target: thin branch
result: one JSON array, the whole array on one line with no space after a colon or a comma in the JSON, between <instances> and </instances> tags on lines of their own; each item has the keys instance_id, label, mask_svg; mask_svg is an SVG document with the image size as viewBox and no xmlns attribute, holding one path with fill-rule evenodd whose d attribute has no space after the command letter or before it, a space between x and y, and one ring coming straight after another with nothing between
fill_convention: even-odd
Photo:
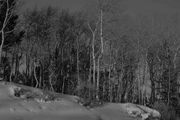
<instances>
[{"instance_id":1,"label":"thin branch","mask_svg":"<svg viewBox=\"0 0 180 120\"><path fill-rule=\"evenodd\" d=\"M12 13L10 14L8 9L8 13L7 17L8 15L6 22L5 21L5 26L7 26L8 22L9 22L13 15Z\"/></svg>"},{"instance_id":2,"label":"thin branch","mask_svg":"<svg viewBox=\"0 0 180 120\"><path fill-rule=\"evenodd\" d=\"M5 26L6 28L6 23L8 19L9 9L9 0L7 0L7 5L6 14L5 18L3 22L3 26L1 30L2 31L4 31Z\"/></svg>"},{"instance_id":3,"label":"thin branch","mask_svg":"<svg viewBox=\"0 0 180 120\"><path fill-rule=\"evenodd\" d=\"M15 31L15 29L13 29L4 33L7 34L11 33Z\"/></svg>"},{"instance_id":4,"label":"thin branch","mask_svg":"<svg viewBox=\"0 0 180 120\"><path fill-rule=\"evenodd\" d=\"M13 12L14 6L13 5L9 6L9 0L7 0L7 8L6 17L7 17L4 24L4 26L5 28L12 17L13 15L12 10ZM15 3L15 1L12 3L10 4L13 4Z\"/></svg>"},{"instance_id":5,"label":"thin branch","mask_svg":"<svg viewBox=\"0 0 180 120\"><path fill-rule=\"evenodd\" d=\"M93 31L92 28L88 22L88 26L92 34L95 32Z\"/></svg>"},{"instance_id":6,"label":"thin branch","mask_svg":"<svg viewBox=\"0 0 180 120\"><path fill-rule=\"evenodd\" d=\"M97 30L97 27L99 23L99 19L96 23L95 28L95 30L93 30L90 24L89 23L88 21L88 26L92 34L95 34Z\"/></svg>"},{"instance_id":7,"label":"thin branch","mask_svg":"<svg viewBox=\"0 0 180 120\"><path fill-rule=\"evenodd\" d=\"M180 49L180 45L179 45L175 52L174 59L173 58L174 68L176 68L176 66L175 62L177 58L178 53Z\"/></svg>"}]
</instances>

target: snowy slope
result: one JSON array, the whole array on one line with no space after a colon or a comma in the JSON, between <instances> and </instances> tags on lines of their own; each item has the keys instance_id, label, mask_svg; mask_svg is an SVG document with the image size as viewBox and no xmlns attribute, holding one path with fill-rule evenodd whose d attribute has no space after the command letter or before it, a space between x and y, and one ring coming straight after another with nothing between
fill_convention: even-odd
<instances>
[{"instance_id":1,"label":"snowy slope","mask_svg":"<svg viewBox=\"0 0 180 120\"><path fill-rule=\"evenodd\" d=\"M58 101L50 102L41 102L34 100L29 99L29 100L23 98L19 98L12 95L12 89L16 87L15 85L5 85L2 83L0 83L0 119L3 120L96 120L97 118L92 113L82 106L77 103L76 102L73 97L67 96L62 96ZM36 92L40 92L40 90L38 90L31 88L31 90L36 90ZM24 87L25 89L29 89L28 87Z\"/></svg>"},{"instance_id":2,"label":"snowy slope","mask_svg":"<svg viewBox=\"0 0 180 120\"><path fill-rule=\"evenodd\" d=\"M96 114L102 118L102 120L142 120L139 118L140 119L136 118L136 119L133 117L129 116L129 115L126 110L125 110L121 104L110 103L103 106L104 107L99 107L92 109L92 111L95 115Z\"/></svg>"},{"instance_id":3,"label":"snowy slope","mask_svg":"<svg viewBox=\"0 0 180 120\"><path fill-rule=\"evenodd\" d=\"M123 104L110 103L102 106L91 109L87 109L87 108L79 104L78 105L79 98L75 96L66 95L48 92L49 91L44 91L30 87L20 85L16 84L12 84L8 83L0 82L0 120L142 120L142 118L138 116L138 117L131 116L128 112L129 108L128 110L127 104ZM128 105L132 106L134 110L138 111L137 110L135 105L128 104Z\"/></svg>"},{"instance_id":4,"label":"snowy slope","mask_svg":"<svg viewBox=\"0 0 180 120\"><path fill-rule=\"evenodd\" d=\"M150 120L147 118L153 118L153 120L159 120L161 115L160 114L158 111L151 109L147 107L130 103L111 103L107 104L103 106L92 109L92 111L93 113L98 115L98 116L104 120L148 120L146 119Z\"/></svg>"}]
</instances>

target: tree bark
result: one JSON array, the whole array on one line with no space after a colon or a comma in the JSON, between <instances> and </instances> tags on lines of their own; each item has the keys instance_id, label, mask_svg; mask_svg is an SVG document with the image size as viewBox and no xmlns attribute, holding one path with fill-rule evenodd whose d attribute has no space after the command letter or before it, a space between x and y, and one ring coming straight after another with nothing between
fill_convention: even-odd
<instances>
[{"instance_id":1,"label":"tree bark","mask_svg":"<svg viewBox=\"0 0 180 120\"><path fill-rule=\"evenodd\" d=\"M40 62L40 66L39 77L39 88L43 87L42 86L42 64Z\"/></svg>"},{"instance_id":2,"label":"tree bark","mask_svg":"<svg viewBox=\"0 0 180 120\"><path fill-rule=\"evenodd\" d=\"M90 64L89 69L89 75L88 82L90 86L89 87L89 98L91 98L91 88L92 82L91 81L92 75L91 71L92 73L91 69L92 71L91 58L91 49L89 47L89 54L90 52L89 57L89 66Z\"/></svg>"},{"instance_id":3,"label":"tree bark","mask_svg":"<svg viewBox=\"0 0 180 120\"><path fill-rule=\"evenodd\" d=\"M2 28L1 33L1 39L2 39L0 47L0 63L2 63L2 51L5 39L4 30Z\"/></svg>"},{"instance_id":4,"label":"tree bark","mask_svg":"<svg viewBox=\"0 0 180 120\"><path fill-rule=\"evenodd\" d=\"M6 3L7 7L6 5L7 9L6 7L6 15L4 20L3 23L1 31L1 39L0 52L0 64L2 61L2 53L5 39L5 34L4 30L6 26L8 21L9 9L10 9L9 6L9 0L7 0Z\"/></svg>"},{"instance_id":5,"label":"tree bark","mask_svg":"<svg viewBox=\"0 0 180 120\"><path fill-rule=\"evenodd\" d=\"M109 61L110 59L109 66L109 74L108 79L109 77L108 81L109 79L109 99L111 103L112 101L112 92L111 79L111 42L110 44L110 52Z\"/></svg>"},{"instance_id":6,"label":"tree bark","mask_svg":"<svg viewBox=\"0 0 180 120\"><path fill-rule=\"evenodd\" d=\"M64 93L64 85L65 87L64 82L63 70L63 66L62 66L60 67L62 67L61 70L62 83L62 87L61 90L62 88L62 93ZM64 58L62 57L64 57L63 53L64 55L63 51L63 47L61 50L61 62L62 64L63 65Z\"/></svg>"},{"instance_id":7,"label":"tree bark","mask_svg":"<svg viewBox=\"0 0 180 120\"><path fill-rule=\"evenodd\" d=\"M92 41L91 45L92 49L92 54L93 68L93 86L96 92L96 66L95 53L95 34L96 36L98 22L97 21L95 29L94 28L94 31L90 25L89 23L88 25L92 35ZM93 98L97 96L96 95L94 96L93 97Z\"/></svg>"},{"instance_id":8,"label":"tree bark","mask_svg":"<svg viewBox=\"0 0 180 120\"><path fill-rule=\"evenodd\" d=\"M38 82L37 76L36 73L36 66L37 68L35 61L34 64L34 77L36 81L36 85L34 86L37 88L39 83Z\"/></svg>"},{"instance_id":9,"label":"tree bark","mask_svg":"<svg viewBox=\"0 0 180 120\"><path fill-rule=\"evenodd\" d=\"M99 100L99 94L98 96L99 92L99 88L100 74L100 61L103 55L104 50L103 35L103 11L101 7L100 12L100 32L101 46L101 52L98 58L97 65L97 79L96 94L96 99Z\"/></svg>"},{"instance_id":10,"label":"tree bark","mask_svg":"<svg viewBox=\"0 0 180 120\"><path fill-rule=\"evenodd\" d=\"M77 75L78 87L80 87L80 83L79 70L79 37L76 38L77 46L77 57L76 55L77 63L76 62L77 69ZM78 95L80 95L80 90L78 90Z\"/></svg>"},{"instance_id":11,"label":"tree bark","mask_svg":"<svg viewBox=\"0 0 180 120\"><path fill-rule=\"evenodd\" d=\"M168 99L167 103L169 106L170 102L170 94L171 82L171 75L170 64L169 62L169 66L167 67L169 67L169 71L167 72L169 72L168 77Z\"/></svg>"},{"instance_id":12,"label":"tree bark","mask_svg":"<svg viewBox=\"0 0 180 120\"><path fill-rule=\"evenodd\" d=\"M92 47L92 51L93 65L93 79L94 89L95 87L96 80L94 79L96 79L95 76L96 70L96 66L95 53L95 34L93 33Z\"/></svg>"},{"instance_id":13,"label":"tree bark","mask_svg":"<svg viewBox=\"0 0 180 120\"><path fill-rule=\"evenodd\" d=\"M100 74L100 56L97 61L97 78L96 91L96 100L99 100L99 88Z\"/></svg>"}]
</instances>

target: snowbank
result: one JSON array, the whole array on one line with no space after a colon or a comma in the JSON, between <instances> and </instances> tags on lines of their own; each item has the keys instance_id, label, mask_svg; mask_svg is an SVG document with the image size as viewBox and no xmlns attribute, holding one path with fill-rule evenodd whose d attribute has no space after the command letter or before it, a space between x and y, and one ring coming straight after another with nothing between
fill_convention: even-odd
<instances>
[{"instance_id":1,"label":"snowbank","mask_svg":"<svg viewBox=\"0 0 180 120\"><path fill-rule=\"evenodd\" d=\"M122 104L118 103L110 103L106 104L102 106L96 108L92 108L91 111L98 116L101 116L99 117L103 120L141 120L139 119L135 119L128 115L126 111L123 107Z\"/></svg>"},{"instance_id":2,"label":"snowbank","mask_svg":"<svg viewBox=\"0 0 180 120\"><path fill-rule=\"evenodd\" d=\"M136 120L144 120L150 116L157 117L157 119L160 115L159 112L149 108L142 106L129 103L125 104L115 103L111 103L100 106L97 107L92 109L88 109L78 103L80 101L79 97L54 93L47 91L43 91L39 89L34 88L16 84L6 83L0 82L0 115L2 120Z\"/></svg>"},{"instance_id":3,"label":"snowbank","mask_svg":"<svg viewBox=\"0 0 180 120\"><path fill-rule=\"evenodd\" d=\"M120 104L122 103L108 103L110 104L105 104L105 105L100 107L94 108L92 110L94 113L95 114L99 115L103 120L159 120L160 116L160 113L157 111L147 107L130 103Z\"/></svg>"},{"instance_id":4,"label":"snowbank","mask_svg":"<svg viewBox=\"0 0 180 120\"><path fill-rule=\"evenodd\" d=\"M84 107L80 105L76 102L78 98L74 96L58 94L56 93L52 93L47 91L43 91L35 88L24 86L16 84L9 84L11 83L5 84L1 82L0 83L0 112L1 120L97 120L97 116L94 115L94 114ZM47 100L48 101L43 101L43 100Z\"/></svg>"},{"instance_id":5,"label":"snowbank","mask_svg":"<svg viewBox=\"0 0 180 120\"><path fill-rule=\"evenodd\" d=\"M141 120L145 120L149 118L158 119L156 120L160 119L161 116L159 112L158 111L145 106L133 104L131 103L127 103L123 104L124 108L128 113L130 115L133 117L140 117L143 119Z\"/></svg>"}]
</instances>

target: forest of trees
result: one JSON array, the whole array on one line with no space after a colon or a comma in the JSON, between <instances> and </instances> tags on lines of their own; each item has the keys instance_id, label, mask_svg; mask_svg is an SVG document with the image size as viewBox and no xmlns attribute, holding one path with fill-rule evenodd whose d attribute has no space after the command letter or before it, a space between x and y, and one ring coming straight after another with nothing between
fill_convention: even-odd
<instances>
[{"instance_id":1,"label":"forest of trees","mask_svg":"<svg viewBox=\"0 0 180 120\"><path fill-rule=\"evenodd\" d=\"M129 102L152 106L158 101L162 101L167 105L177 107L178 104L180 91L178 82L180 69L179 57L180 45L180 14L173 14L168 16L158 15L144 16L140 15L137 18L124 14L124 10L120 6L120 1L116 0L100 0L92 5L90 10L84 10L80 12L70 12L67 10L60 10L56 8L50 7L39 9L28 10L19 15L17 11L19 1L15 0L0 0L0 30L1 42L0 51L1 73L1 79L5 81L13 82L22 84L46 90L50 90L55 92L80 96L87 101L116 102Z\"/></svg>"}]
</instances>

